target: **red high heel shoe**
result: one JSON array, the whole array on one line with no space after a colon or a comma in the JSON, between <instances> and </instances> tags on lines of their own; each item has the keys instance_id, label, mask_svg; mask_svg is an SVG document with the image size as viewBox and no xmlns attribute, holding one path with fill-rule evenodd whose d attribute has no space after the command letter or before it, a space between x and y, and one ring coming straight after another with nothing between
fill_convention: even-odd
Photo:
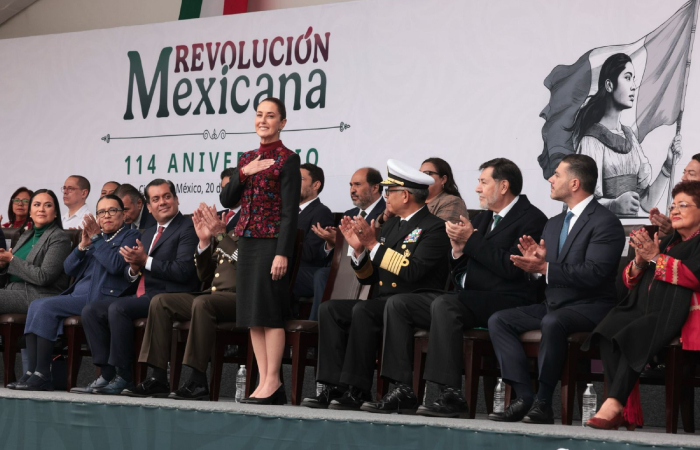
<instances>
[{"instance_id":1,"label":"red high heel shoe","mask_svg":"<svg viewBox=\"0 0 700 450\"><path fill-rule=\"evenodd\" d=\"M596 429L609 430L618 430L621 425L625 424L625 420L621 411L619 414L615 416L612 420L608 420L596 417L591 418L586 422L586 426Z\"/></svg>"}]
</instances>

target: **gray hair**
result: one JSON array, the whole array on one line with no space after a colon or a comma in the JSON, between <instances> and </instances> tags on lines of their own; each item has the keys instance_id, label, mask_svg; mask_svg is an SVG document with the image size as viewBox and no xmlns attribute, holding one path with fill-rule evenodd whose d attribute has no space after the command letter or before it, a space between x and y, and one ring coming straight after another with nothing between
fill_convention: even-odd
<instances>
[{"instance_id":1,"label":"gray hair","mask_svg":"<svg viewBox=\"0 0 700 450\"><path fill-rule=\"evenodd\" d=\"M421 204L425 203L426 200L429 194L429 193L428 189L406 188L404 189L409 192L414 198L414 199L417 203Z\"/></svg>"}]
</instances>

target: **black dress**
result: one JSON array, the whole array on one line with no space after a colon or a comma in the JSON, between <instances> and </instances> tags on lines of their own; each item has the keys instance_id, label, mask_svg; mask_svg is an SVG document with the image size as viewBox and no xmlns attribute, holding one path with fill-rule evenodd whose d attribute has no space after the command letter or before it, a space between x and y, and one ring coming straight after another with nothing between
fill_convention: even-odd
<instances>
[{"instance_id":1,"label":"black dress","mask_svg":"<svg viewBox=\"0 0 700 450\"><path fill-rule=\"evenodd\" d=\"M290 300L290 286L291 260L296 234L301 181L299 156L282 145L281 140L274 143L262 145L258 150L245 153L239 161L239 170L260 155L262 159L276 159L275 164L268 169L241 180L242 175L238 169L220 194L222 206L232 208L241 200L240 218L234 232L239 236L239 253L236 278L237 298L236 322L239 327L261 327L282 328L291 315ZM286 256L288 260L287 272L280 280L272 281L271 268L276 255Z\"/></svg>"}]
</instances>

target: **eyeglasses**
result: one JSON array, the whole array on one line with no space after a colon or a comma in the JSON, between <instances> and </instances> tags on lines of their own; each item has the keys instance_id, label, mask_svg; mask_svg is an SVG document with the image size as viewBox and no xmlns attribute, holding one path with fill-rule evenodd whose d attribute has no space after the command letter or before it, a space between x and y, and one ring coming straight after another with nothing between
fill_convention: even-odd
<instances>
[{"instance_id":1,"label":"eyeglasses","mask_svg":"<svg viewBox=\"0 0 700 450\"><path fill-rule=\"evenodd\" d=\"M401 191L405 191L407 189L400 188L402 189L386 189L384 192L384 196L387 197L388 197L390 193L395 192Z\"/></svg>"},{"instance_id":2,"label":"eyeglasses","mask_svg":"<svg viewBox=\"0 0 700 450\"><path fill-rule=\"evenodd\" d=\"M12 199L12 203L19 204L21 203L27 205L31 202L30 201L29 199L24 199L14 198L16 199Z\"/></svg>"},{"instance_id":3,"label":"eyeglasses","mask_svg":"<svg viewBox=\"0 0 700 450\"><path fill-rule=\"evenodd\" d=\"M441 175L437 172L432 171L428 170L423 171L421 172L423 173L430 176L437 175L437 176Z\"/></svg>"},{"instance_id":4,"label":"eyeglasses","mask_svg":"<svg viewBox=\"0 0 700 450\"><path fill-rule=\"evenodd\" d=\"M677 209L682 213L686 211L689 207L693 206L697 206L697 205L685 203L679 203L678 205L674 204L671 204L668 209L670 213L676 209Z\"/></svg>"},{"instance_id":5,"label":"eyeglasses","mask_svg":"<svg viewBox=\"0 0 700 450\"><path fill-rule=\"evenodd\" d=\"M61 192L64 193L68 192L71 193L74 191L80 190L80 188L71 186L64 186L61 188Z\"/></svg>"},{"instance_id":6,"label":"eyeglasses","mask_svg":"<svg viewBox=\"0 0 700 450\"><path fill-rule=\"evenodd\" d=\"M109 208L111 209L103 210L98 210L95 215L99 218L100 218L106 215L113 216L119 212L123 211L122 209L116 208Z\"/></svg>"}]
</instances>

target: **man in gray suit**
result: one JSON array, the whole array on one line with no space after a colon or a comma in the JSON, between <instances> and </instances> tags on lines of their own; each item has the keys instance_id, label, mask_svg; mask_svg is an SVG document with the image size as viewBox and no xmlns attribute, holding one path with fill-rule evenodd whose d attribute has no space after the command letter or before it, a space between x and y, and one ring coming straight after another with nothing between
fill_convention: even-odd
<instances>
[{"instance_id":1,"label":"man in gray suit","mask_svg":"<svg viewBox=\"0 0 700 450\"><path fill-rule=\"evenodd\" d=\"M546 277L546 302L497 312L487 321L490 334L503 377L516 392L517 397L504 412L491 414L489 418L497 421L553 424L552 400L553 392L559 380L566 353L567 336L572 333L592 331L616 303L615 277L625 239L623 228L618 218L593 198L598 173L595 161L586 155L573 154L563 158L550 180L551 198L567 204L568 210L548 220L542 233L543 239L538 243L528 236L521 239L520 249L523 256L515 255L510 257L515 265L536 277ZM526 355L518 336L524 332L539 329L542 333L538 360L539 372L539 388L536 398L531 385Z\"/></svg>"}]
</instances>

